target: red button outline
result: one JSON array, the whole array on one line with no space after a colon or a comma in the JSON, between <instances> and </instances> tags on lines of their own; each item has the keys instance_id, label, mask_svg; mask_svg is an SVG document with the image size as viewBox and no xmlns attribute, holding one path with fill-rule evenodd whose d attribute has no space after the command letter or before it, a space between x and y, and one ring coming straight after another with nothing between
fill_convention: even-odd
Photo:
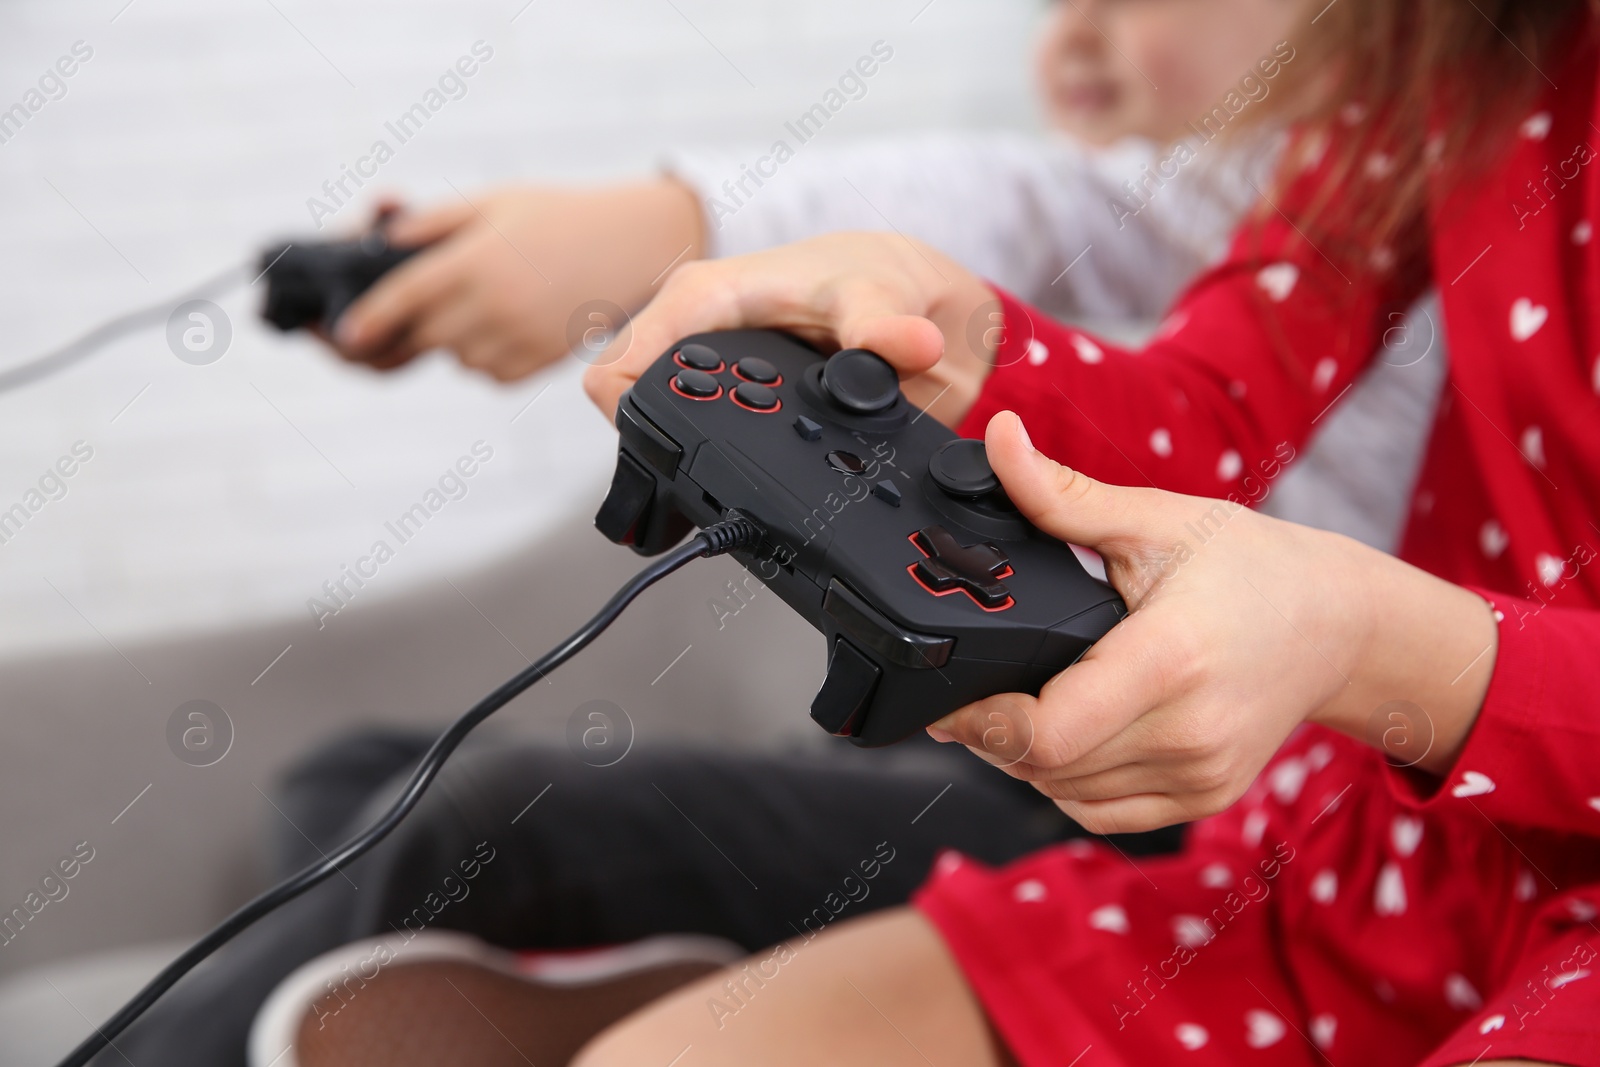
<instances>
[{"instance_id":1,"label":"red button outline","mask_svg":"<svg viewBox=\"0 0 1600 1067\"><path fill-rule=\"evenodd\" d=\"M719 362L717 367L708 371L690 365L682 359L681 353L681 349L674 351L672 359L674 363L682 369L695 370L703 373L714 374L720 373L727 369L727 364L719 357Z\"/></svg>"},{"instance_id":2,"label":"red button outline","mask_svg":"<svg viewBox=\"0 0 1600 1067\"><path fill-rule=\"evenodd\" d=\"M738 364L736 361L730 368L735 377L744 382L748 382L775 389L783 384L784 378L780 372L776 379L770 382L765 382L750 378L740 372L738 368Z\"/></svg>"},{"instance_id":3,"label":"red button outline","mask_svg":"<svg viewBox=\"0 0 1600 1067\"><path fill-rule=\"evenodd\" d=\"M727 395L734 404L745 410L760 414L773 414L782 410L783 404L781 398L775 396L777 403L772 408L756 408L739 400L736 394L736 390L728 390ZM763 385L764 383L751 382L750 384Z\"/></svg>"},{"instance_id":4,"label":"red button outline","mask_svg":"<svg viewBox=\"0 0 1600 1067\"><path fill-rule=\"evenodd\" d=\"M716 393L706 397L695 396L685 392L677 385L677 376L675 373L669 380L669 387L675 394L686 399L699 402L707 402L716 400L723 396L725 391L719 382ZM684 368L693 371L696 368Z\"/></svg>"}]
</instances>

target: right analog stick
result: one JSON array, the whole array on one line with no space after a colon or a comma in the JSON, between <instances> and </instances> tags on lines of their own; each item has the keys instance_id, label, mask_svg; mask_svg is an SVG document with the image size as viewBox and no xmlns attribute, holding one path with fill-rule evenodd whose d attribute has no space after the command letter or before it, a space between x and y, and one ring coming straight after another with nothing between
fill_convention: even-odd
<instances>
[{"instance_id":1,"label":"right analog stick","mask_svg":"<svg viewBox=\"0 0 1600 1067\"><path fill-rule=\"evenodd\" d=\"M988 461L984 442L976 439L958 439L946 443L934 454L929 464L929 472L934 482L947 495L958 498L975 499L993 492L999 488L999 481Z\"/></svg>"},{"instance_id":2,"label":"right analog stick","mask_svg":"<svg viewBox=\"0 0 1600 1067\"><path fill-rule=\"evenodd\" d=\"M851 413L862 415L876 414L890 407L899 396L899 380L894 368L876 354L863 349L850 349L838 353L827 360L821 373L821 383L824 390L834 402Z\"/></svg>"}]
</instances>

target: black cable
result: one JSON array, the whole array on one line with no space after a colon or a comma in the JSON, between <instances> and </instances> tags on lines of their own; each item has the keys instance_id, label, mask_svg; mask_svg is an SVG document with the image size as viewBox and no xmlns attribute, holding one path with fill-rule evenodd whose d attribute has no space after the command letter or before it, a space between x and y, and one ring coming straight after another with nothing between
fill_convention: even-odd
<instances>
[{"instance_id":1,"label":"black cable","mask_svg":"<svg viewBox=\"0 0 1600 1067\"><path fill-rule=\"evenodd\" d=\"M251 268L250 264L239 264L215 275L185 292L112 318L77 338L26 363L0 370L0 393L11 391L57 373L92 355L101 348L133 330L165 321L175 306L194 299L220 296L245 280Z\"/></svg>"},{"instance_id":2,"label":"black cable","mask_svg":"<svg viewBox=\"0 0 1600 1067\"><path fill-rule=\"evenodd\" d=\"M429 747L399 797L375 823L335 852L264 892L230 915L160 972L100 1028L61 1061L58 1067L84 1067L189 971L260 918L308 890L375 846L409 813L461 740L487 717L554 670L598 637L642 591L696 558L720 555L738 548L754 548L763 536L760 526L736 511L728 519L698 533L693 539L654 562L629 580L583 627L463 714Z\"/></svg>"}]
</instances>

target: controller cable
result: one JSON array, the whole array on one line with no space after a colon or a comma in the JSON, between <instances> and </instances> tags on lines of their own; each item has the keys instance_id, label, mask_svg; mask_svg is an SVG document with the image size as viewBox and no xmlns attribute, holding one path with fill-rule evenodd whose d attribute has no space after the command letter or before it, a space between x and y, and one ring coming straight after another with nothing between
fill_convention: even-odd
<instances>
[{"instance_id":1,"label":"controller cable","mask_svg":"<svg viewBox=\"0 0 1600 1067\"><path fill-rule=\"evenodd\" d=\"M175 307L190 300L220 297L249 280L253 263L240 263L216 274L183 293L167 297L161 301L113 317L80 336L32 360L0 371L0 393L9 392L60 372L94 354L105 346L136 330L164 322Z\"/></svg>"},{"instance_id":2,"label":"controller cable","mask_svg":"<svg viewBox=\"0 0 1600 1067\"><path fill-rule=\"evenodd\" d=\"M114 1015L66 1057L58 1067L83 1067L150 1007L185 974L254 922L315 886L381 842L413 808L459 743L482 721L577 654L603 633L644 590L695 559L717 556L739 549L755 549L765 536L761 525L735 509L722 521L699 532L691 540L649 565L624 584L594 617L572 635L487 696L450 725L427 750L394 804L374 823L332 854L267 890L234 912L169 964Z\"/></svg>"}]
</instances>

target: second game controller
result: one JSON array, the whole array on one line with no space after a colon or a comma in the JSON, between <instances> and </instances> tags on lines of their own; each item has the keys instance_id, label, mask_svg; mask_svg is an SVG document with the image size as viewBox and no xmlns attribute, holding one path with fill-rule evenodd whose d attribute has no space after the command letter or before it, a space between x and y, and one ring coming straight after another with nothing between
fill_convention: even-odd
<instances>
[{"instance_id":1,"label":"second game controller","mask_svg":"<svg viewBox=\"0 0 1600 1067\"><path fill-rule=\"evenodd\" d=\"M1074 662L1127 613L1115 591L1086 572L1069 546L1040 532L1007 500L980 441L962 439L904 399L894 369L870 351L850 350L827 358L789 335L767 331L736 331L692 336L659 357L622 399L615 417L622 438L612 488L595 521L603 534L646 555L665 551L688 533L739 512L758 522L768 534L760 549L733 555L825 636L829 651L828 674L811 707L812 717L828 731L869 747L899 741L967 703L1001 692L1037 693L1045 681Z\"/></svg>"},{"instance_id":2,"label":"second game controller","mask_svg":"<svg viewBox=\"0 0 1600 1067\"><path fill-rule=\"evenodd\" d=\"M285 331L317 326L330 333L341 314L378 279L419 250L392 246L379 229L362 237L332 242L282 243L264 250L260 258L260 269L267 279L267 290L261 313L264 320Z\"/></svg>"}]
</instances>

